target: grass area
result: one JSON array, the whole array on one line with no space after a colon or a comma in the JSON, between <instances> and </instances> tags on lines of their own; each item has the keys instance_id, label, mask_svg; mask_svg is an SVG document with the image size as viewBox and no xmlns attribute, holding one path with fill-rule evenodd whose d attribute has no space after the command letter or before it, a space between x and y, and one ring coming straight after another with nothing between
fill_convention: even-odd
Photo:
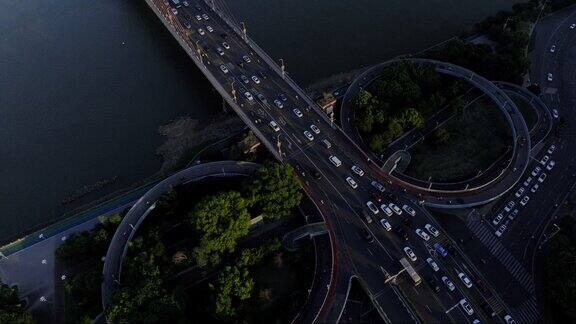
<instances>
[{"instance_id":1,"label":"grass area","mask_svg":"<svg viewBox=\"0 0 576 324\"><path fill-rule=\"evenodd\" d=\"M497 106L488 97L482 97L466 107L461 114L456 115L443 126L449 134L449 138L445 144L435 144L430 139L420 142L411 149L412 160L405 173L410 176L421 179L427 179L431 176L433 181L442 182L453 182L465 180L475 176L480 170L484 171L500 157L504 154L511 143L511 133L505 120Z\"/></svg>"},{"instance_id":2,"label":"grass area","mask_svg":"<svg viewBox=\"0 0 576 324\"><path fill-rule=\"evenodd\" d=\"M508 95L517 106L524 118L527 125L529 131L536 125L538 116L532 105L523 98L515 94L508 93Z\"/></svg>"}]
</instances>

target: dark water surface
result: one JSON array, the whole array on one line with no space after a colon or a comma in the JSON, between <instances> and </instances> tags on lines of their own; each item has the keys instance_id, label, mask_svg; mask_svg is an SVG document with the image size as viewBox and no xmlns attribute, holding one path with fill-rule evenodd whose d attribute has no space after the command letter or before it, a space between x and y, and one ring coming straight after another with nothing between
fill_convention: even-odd
<instances>
[{"instance_id":1,"label":"dark water surface","mask_svg":"<svg viewBox=\"0 0 576 324\"><path fill-rule=\"evenodd\" d=\"M54 219L66 211L152 175L159 169L162 161L153 153L163 140L156 129L181 115L207 122L219 109L219 101L210 86L143 1L129 0L52 0L36 1L2 0L0 4L0 240L16 235L31 227ZM283 57L292 76L305 84L330 75L378 62L399 54L417 51L458 33L485 16L510 7L512 0L231 0L229 5L239 18L247 22L250 33L273 57ZM117 176L115 183L91 194L73 204L61 205L62 201L84 186Z\"/></svg>"}]
</instances>

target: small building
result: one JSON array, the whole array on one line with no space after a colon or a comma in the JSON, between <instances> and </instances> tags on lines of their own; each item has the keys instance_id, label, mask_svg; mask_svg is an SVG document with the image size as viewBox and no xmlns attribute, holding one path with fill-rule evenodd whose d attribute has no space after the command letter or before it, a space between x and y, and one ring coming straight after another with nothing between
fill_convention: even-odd
<instances>
[{"instance_id":1,"label":"small building","mask_svg":"<svg viewBox=\"0 0 576 324\"><path fill-rule=\"evenodd\" d=\"M337 101L335 97L330 93L324 93L322 98L317 101L317 103L326 114L329 115L333 114L334 108L335 105Z\"/></svg>"},{"instance_id":2,"label":"small building","mask_svg":"<svg viewBox=\"0 0 576 324\"><path fill-rule=\"evenodd\" d=\"M255 153L257 149L260 145L261 143L259 139L254 135L252 131L248 131L250 132L243 138L241 142L239 142L239 147L243 154L254 153Z\"/></svg>"}]
</instances>

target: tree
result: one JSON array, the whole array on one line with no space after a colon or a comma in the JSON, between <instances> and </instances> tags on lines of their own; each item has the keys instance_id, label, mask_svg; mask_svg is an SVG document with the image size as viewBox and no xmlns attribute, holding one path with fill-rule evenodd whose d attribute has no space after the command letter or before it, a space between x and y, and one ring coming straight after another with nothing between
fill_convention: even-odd
<instances>
[{"instance_id":1,"label":"tree","mask_svg":"<svg viewBox=\"0 0 576 324\"><path fill-rule=\"evenodd\" d=\"M29 324L35 322L31 315L27 311L23 304L20 300L18 295L18 291L17 287L11 287L7 285L0 282L0 323Z\"/></svg>"},{"instance_id":2,"label":"tree","mask_svg":"<svg viewBox=\"0 0 576 324\"><path fill-rule=\"evenodd\" d=\"M384 134L375 134L370 137L369 143L369 147L371 151L378 153L382 152L383 148L387 141L386 140L383 135Z\"/></svg>"},{"instance_id":3,"label":"tree","mask_svg":"<svg viewBox=\"0 0 576 324\"><path fill-rule=\"evenodd\" d=\"M193 250L194 258L199 265L211 264L217 264L222 253L234 251L238 239L248 234L250 218L247 207L247 202L238 192L230 191L213 196L209 196L202 199L189 214L189 220L200 237L199 245Z\"/></svg>"},{"instance_id":4,"label":"tree","mask_svg":"<svg viewBox=\"0 0 576 324\"><path fill-rule=\"evenodd\" d=\"M444 128L439 128L434 131L433 136L433 144L437 146L444 145L449 141L450 137L450 133Z\"/></svg>"},{"instance_id":5,"label":"tree","mask_svg":"<svg viewBox=\"0 0 576 324\"><path fill-rule=\"evenodd\" d=\"M300 190L301 186L299 180L295 175L292 167L287 164L268 164L258 170L255 175L249 178L245 186L249 201L251 206L255 209L257 213L261 213L266 220L277 220L290 215L291 209L300 204L302 197Z\"/></svg>"},{"instance_id":6,"label":"tree","mask_svg":"<svg viewBox=\"0 0 576 324\"><path fill-rule=\"evenodd\" d=\"M356 96L355 103L355 105L360 108L366 107L372 98L373 97L371 93L363 89L362 88Z\"/></svg>"},{"instance_id":7,"label":"tree","mask_svg":"<svg viewBox=\"0 0 576 324\"><path fill-rule=\"evenodd\" d=\"M400 118L400 122L401 124L403 129L412 128L417 128L421 127L424 123L424 119L422 116L416 109L412 108L409 108L405 110Z\"/></svg>"},{"instance_id":8,"label":"tree","mask_svg":"<svg viewBox=\"0 0 576 324\"><path fill-rule=\"evenodd\" d=\"M374 122L374 116L371 107L366 107L366 109L360 112L359 113L359 118L356 119L356 125L359 129L361 131L365 133L370 133L372 130Z\"/></svg>"},{"instance_id":9,"label":"tree","mask_svg":"<svg viewBox=\"0 0 576 324\"><path fill-rule=\"evenodd\" d=\"M233 266L226 266L218 277L217 286L211 284L209 288L216 290L215 313L216 317L223 319L228 318L236 314L235 308L233 304L233 297L241 301L250 298L254 286L254 282L250 275L248 268L244 265L235 265Z\"/></svg>"}]
</instances>

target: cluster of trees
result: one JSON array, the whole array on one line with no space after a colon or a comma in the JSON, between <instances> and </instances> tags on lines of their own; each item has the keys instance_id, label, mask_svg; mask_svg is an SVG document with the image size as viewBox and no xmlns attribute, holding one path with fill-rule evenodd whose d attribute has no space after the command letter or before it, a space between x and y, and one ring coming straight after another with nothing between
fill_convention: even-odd
<instances>
[{"instance_id":1,"label":"cluster of trees","mask_svg":"<svg viewBox=\"0 0 576 324\"><path fill-rule=\"evenodd\" d=\"M561 322L572 323L576 321L576 229L573 219L569 216L565 216L560 225L562 230L548 243L548 252L546 256L546 293L548 302L551 306L553 315L557 322Z\"/></svg>"},{"instance_id":2,"label":"cluster of trees","mask_svg":"<svg viewBox=\"0 0 576 324\"><path fill-rule=\"evenodd\" d=\"M424 64L416 64L408 62L398 62L387 67L380 77L369 85L367 89L362 89L355 98L356 119L355 125L367 139L370 149L375 152L380 152L387 147L390 143L410 129L421 127L424 123L426 118L447 105L459 105L460 103L446 98L455 98L462 93L463 84L454 79L444 78L436 72L433 66Z\"/></svg>"},{"instance_id":3,"label":"cluster of trees","mask_svg":"<svg viewBox=\"0 0 576 324\"><path fill-rule=\"evenodd\" d=\"M27 310L23 302L19 298L18 291L17 287L11 287L7 285L0 282L0 323L27 324L31 324L35 322L31 315Z\"/></svg>"}]
</instances>

